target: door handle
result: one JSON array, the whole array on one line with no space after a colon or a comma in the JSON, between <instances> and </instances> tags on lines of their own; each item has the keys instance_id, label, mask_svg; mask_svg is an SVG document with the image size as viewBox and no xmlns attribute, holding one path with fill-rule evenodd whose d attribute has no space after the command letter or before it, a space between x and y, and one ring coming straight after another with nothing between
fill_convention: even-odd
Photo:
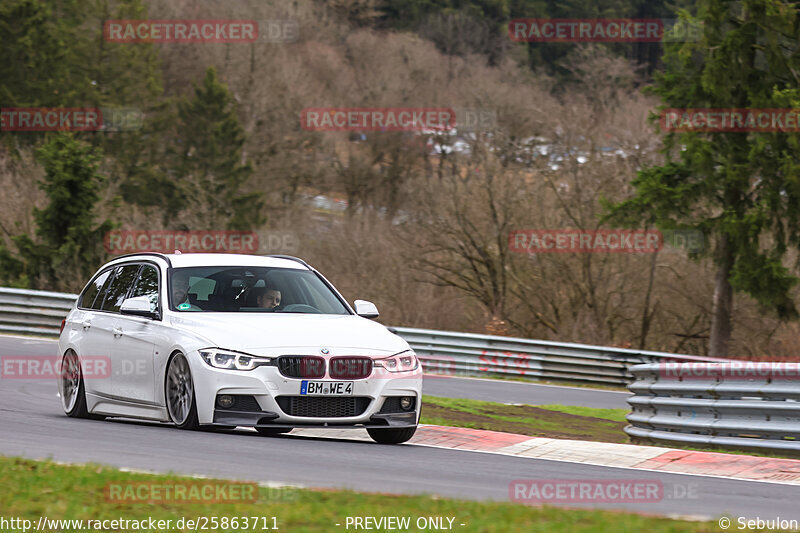
<instances>
[{"instance_id":1,"label":"door handle","mask_svg":"<svg viewBox=\"0 0 800 533\"><path fill-rule=\"evenodd\" d=\"M123 333L123 329L120 327L114 327L113 330L112 330L115 337L121 337Z\"/></svg>"},{"instance_id":2,"label":"door handle","mask_svg":"<svg viewBox=\"0 0 800 533\"><path fill-rule=\"evenodd\" d=\"M87 320L82 322L82 327L84 330L88 330L91 326L91 321L89 320Z\"/></svg>"}]
</instances>

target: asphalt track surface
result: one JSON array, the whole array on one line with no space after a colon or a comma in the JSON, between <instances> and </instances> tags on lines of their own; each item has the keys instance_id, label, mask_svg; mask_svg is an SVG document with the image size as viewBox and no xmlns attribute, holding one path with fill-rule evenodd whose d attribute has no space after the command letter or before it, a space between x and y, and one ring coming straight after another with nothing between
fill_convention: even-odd
<instances>
[{"instance_id":1,"label":"asphalt track surface","mask_svg":"<svg viewBox=\"0 0 800 533\"><path fill-rule=\"evenodd\" d=\"M98 421L68 419L62 412L53 380L0 379L0 454L75 463L91 462L126 468L328 488L343 488L384 493L427 494L478 500L509 501L509 484L514 480L649 480L663 483L667 495L689 493L685 498L668 497L651 502L575 504L571 507L597 507L676 516L713 518L726 514L735 517L800 520L800 486L589 465L413 445L387 446L368 442L291 436L263 437L251 431L238 430L224 433L181 431L165 425L118 420ZM53 355L53 342L0 336L0 355Z\"/></svg>"}]
</instances>

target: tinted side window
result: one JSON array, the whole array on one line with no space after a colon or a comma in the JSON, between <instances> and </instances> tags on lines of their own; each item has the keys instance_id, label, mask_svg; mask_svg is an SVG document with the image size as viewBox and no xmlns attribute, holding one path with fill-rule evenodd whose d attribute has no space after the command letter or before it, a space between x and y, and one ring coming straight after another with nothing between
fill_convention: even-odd
<instances>
[{"instance_id":1,"label":"tinted side window","mask_svg":"<svg viewBox=\"0 0 800 533\"><path fill-rule=\"evenodd\" d=\"M124 299L126 298L128 293L136 278L140 265L125 265L119 269L110 286L106 292L105 298L102 306L102 310L118 312Z\"/></svg>"},{"instance_id":2,"label":"tinted side window","mask_svg":"<svg viewBox=\"0 0 800 533\"><path fill-rule=\"evenodd\" d=\"M97 310L101 309L103 303L106 295L114 279L118 273L120 269L118 268L110 269L110 275L103 284L103 286L94 301L92 305L92 309Z\"/></svg>"},{"instance_id":3,"label":"tinted side window","mask_svg":"<svg viewBox=\"0 0 800 533\"><path fill-rule=\"evenodd\" d=\"M137 278L136 284L130 297L148 296L150 302L150 308L154 313L158 308L158 273L155 267L144 265Z\"/></svg>"},{"instance_id":4,"label":"tinted side window","mask_svg":"<svg viewBox=\"0 0 800 533\"><path fill-rule=\"evenodd\" d=\"M95 300L98 294L109 279L109 278L114 269L110 269L100 274L88 287L87 287L82 299L79 307L88 309L92 307ZM99 300L102 301L102 296Z\"/></svg>"}]
</instances>

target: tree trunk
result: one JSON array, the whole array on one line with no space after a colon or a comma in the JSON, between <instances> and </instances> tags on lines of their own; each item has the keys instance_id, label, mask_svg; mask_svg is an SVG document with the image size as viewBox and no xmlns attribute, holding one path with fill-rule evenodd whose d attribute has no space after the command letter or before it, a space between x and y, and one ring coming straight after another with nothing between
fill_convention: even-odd
<instances>
[{"instance_id":1,"label":"tree trunk","mask_svg":"<svg viewBox=\"0 0 800 533\"><path fill-rule=\"evenodd\" d=\"M727 235L722 235L720 242L718 252L719 261L715 281L712 310L712 321L709 342L709 356L727 357L731 332L731 321L733 294L732 286L729 281L732 265L732 255Z\"/></svg>"},{"instance_id":2,"label":"tree trunk","mask_svg":"<svg viewBox=\"0 0 800 533\"><path fill-rule=\"evenodd\" d=\"M654 282L658 251L652 254L649 276L648 288L646 293L641 322L639 349L644 349L646 345L646 340L650 327L652 318L655 313L655 305L652 313L650 309L650 302L653 291Z\"/></svg>"}]
</instances>

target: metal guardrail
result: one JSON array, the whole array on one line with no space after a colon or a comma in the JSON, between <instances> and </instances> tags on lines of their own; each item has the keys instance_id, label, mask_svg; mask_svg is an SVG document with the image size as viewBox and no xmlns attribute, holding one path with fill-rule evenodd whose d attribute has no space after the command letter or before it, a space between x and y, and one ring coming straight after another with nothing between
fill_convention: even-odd
<instances>
[{"instance_id":1,"label":"metal guardrail","mask_svg":"<svg viewBox=\"0 0 800 533\"><path fill-rule=\"evenodd\" d=\"M625 386L634 380L629 370L634 365L666 360L700 362L722 361L712 358L668 353L545 341L507 337L399 327L392 329L409 343L422 361L427 372L452 375L503 376Z\"/></svg>"},{"instance_id":2,"label":"metal guardrail","mask_svg":"<svg viewBox=\"0 0 800 533\"><path fill-rule=\"evenodd\" d=\"M764 363L738 362L722 364L651 364L636 366L630 369L636 380L628 387L635 395L627 399L633 410L626 418L630 424L624 431L635 440L646 440L708 446L768 450L800 453L800 363Z\"/></svg>"},{"instance_id":3,"label":"metal guardrail","mask_svg":"<svg viewBox=\"0 0 800 533\"><path fill-rule=\"evenodd\" d=\"M711 358L656 352L533 340L517 338L399 327L389 328L406 339L419 356L427 372L450 375L518 377L623 386L634 380L629 368L639 364L665 360L696 361L719 361ZM61 321L73 304L78 295L17 289L0 288L0 332L32 334L54 337L58 335Z\"/></svg>"},{"instance_id":4,"label":"metal guardrail","mask_svg":"<svg viewBox=\"0 0 800 533\"><path fill-rule=\"evenodd\" d=\"M77 295L73 294L6 288L0 288L0 332L29 334L45 336L58 336L61 322L76 300Z\"/></svg>"}]
</instances>

